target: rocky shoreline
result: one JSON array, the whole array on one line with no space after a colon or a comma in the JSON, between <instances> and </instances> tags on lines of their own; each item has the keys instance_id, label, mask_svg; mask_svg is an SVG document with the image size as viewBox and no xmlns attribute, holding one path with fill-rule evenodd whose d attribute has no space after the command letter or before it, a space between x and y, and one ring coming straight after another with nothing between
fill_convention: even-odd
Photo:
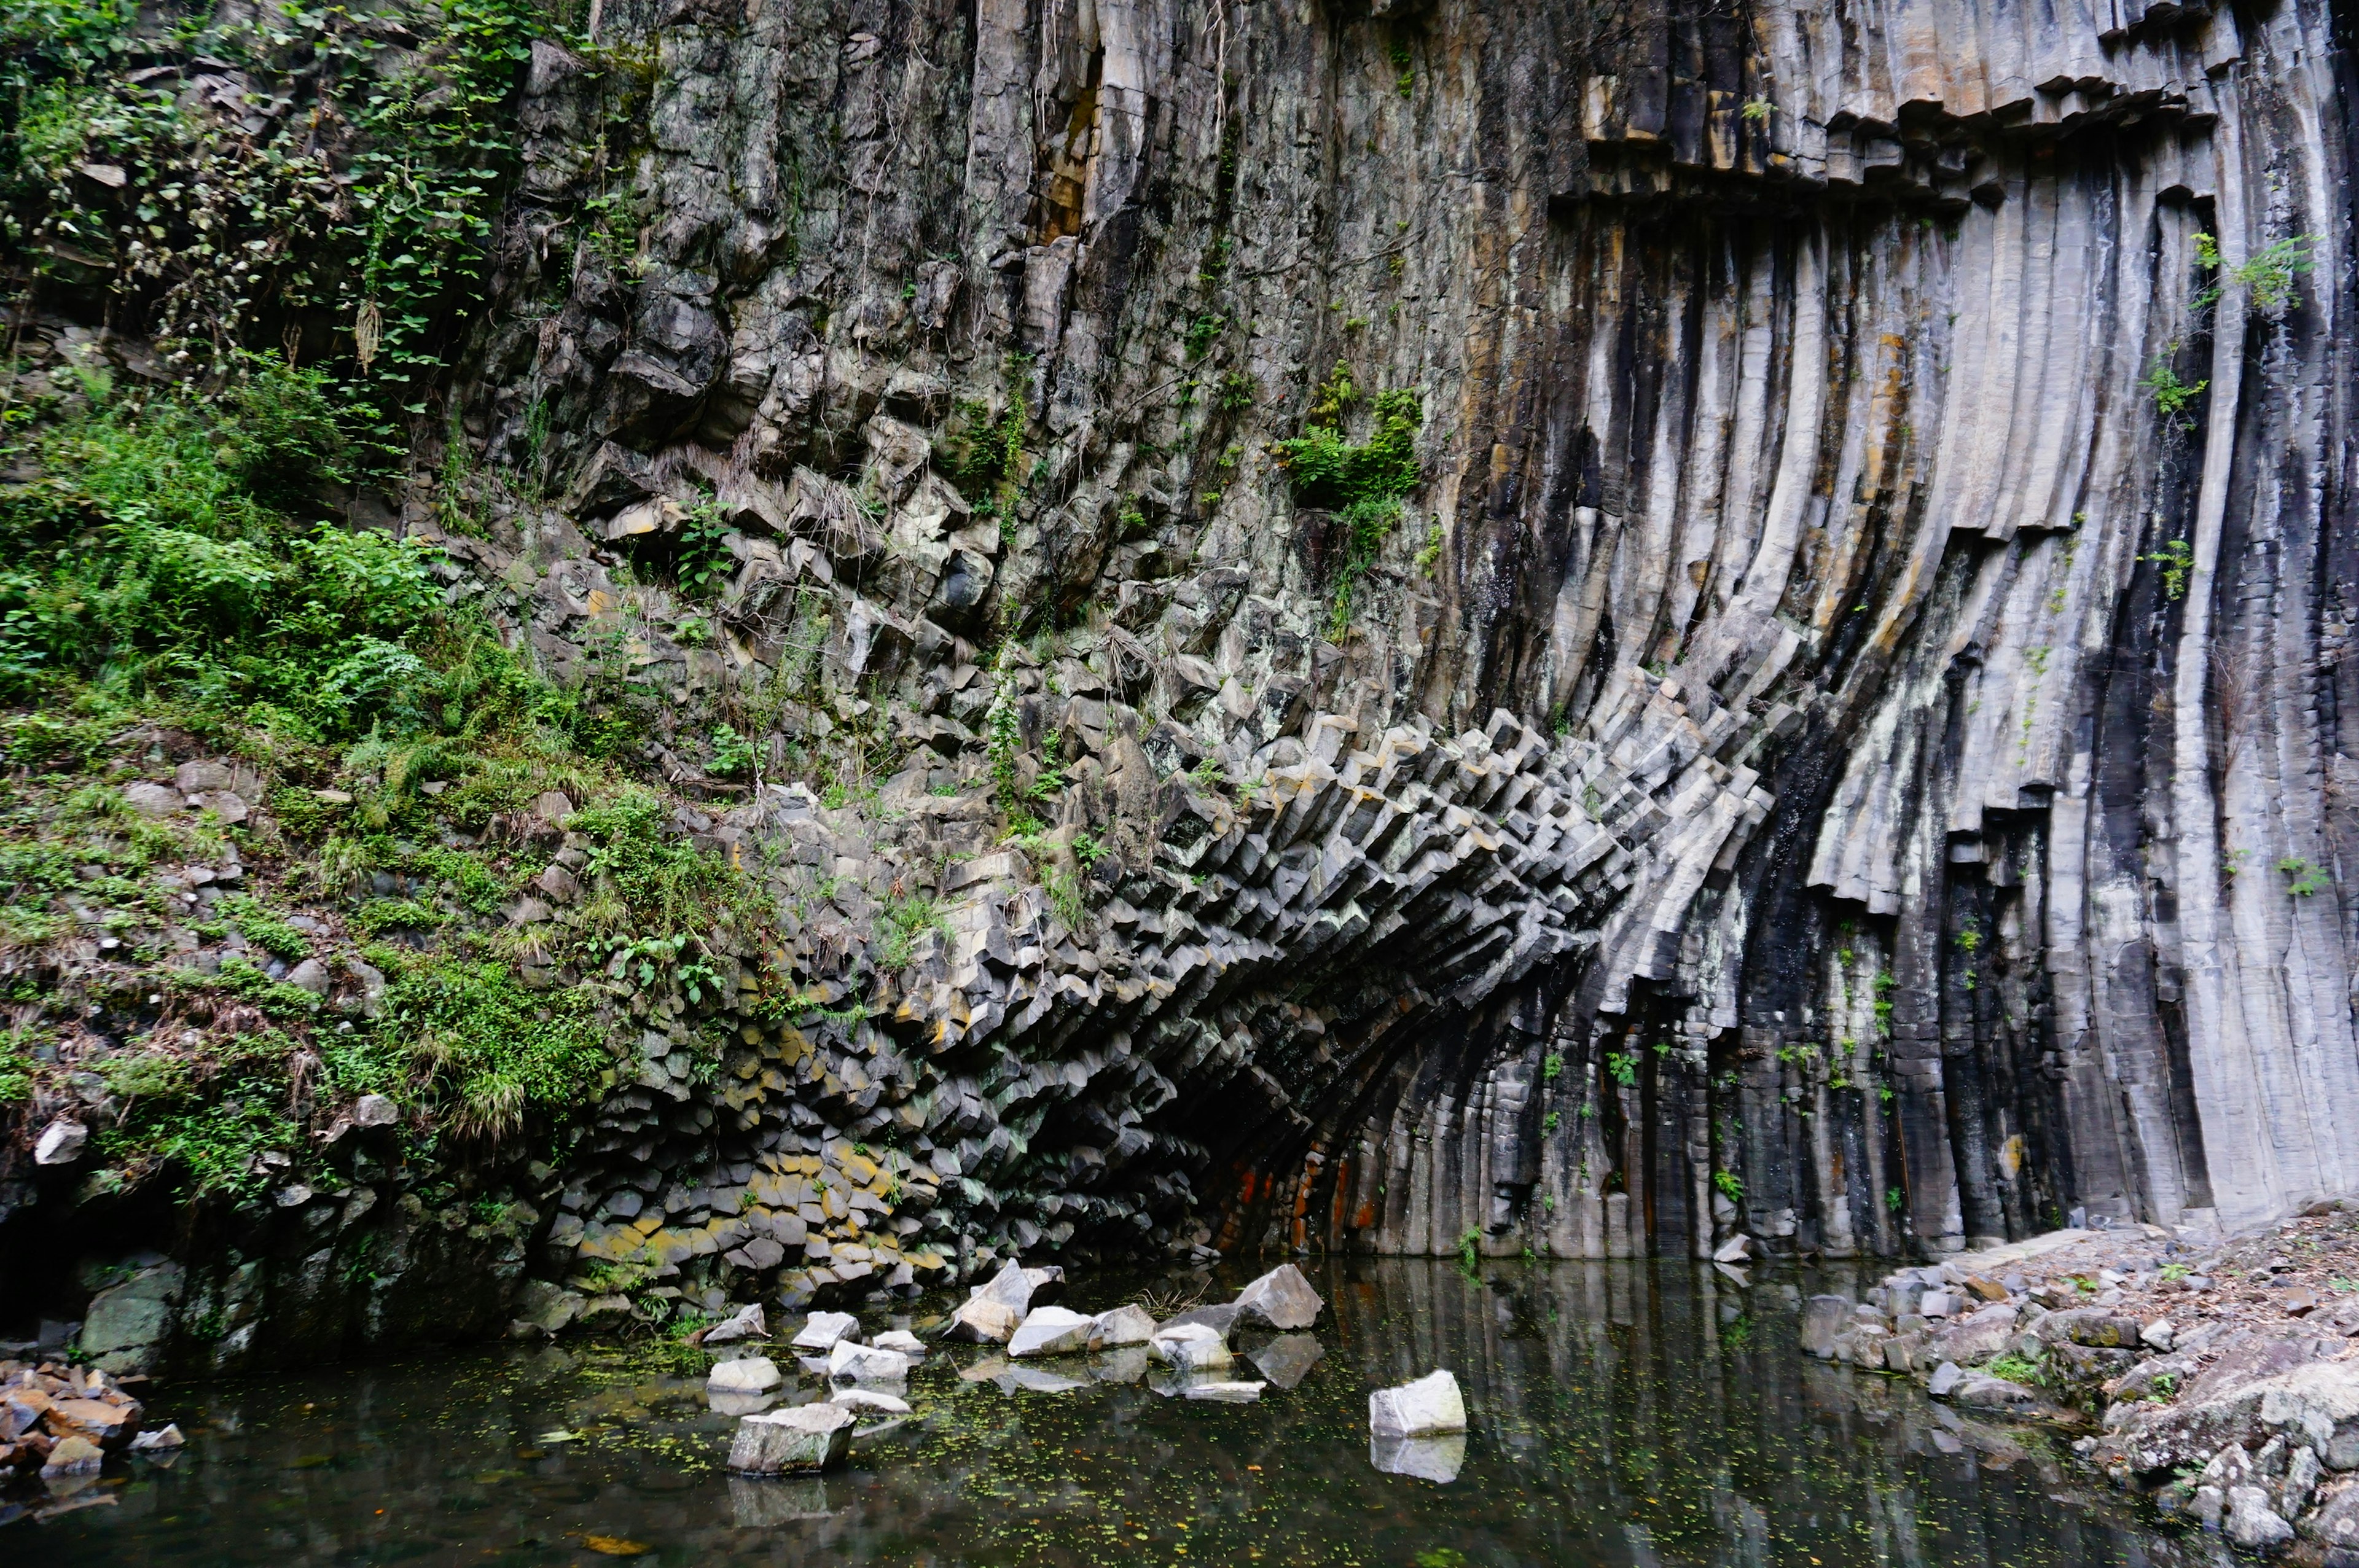
<instances>
[{"instance_id":1,"label":"rocky shoreline","mask_svg":"<svg viewBox=\"0 0 2359 1568\"><path fill-rule=\"evenodd\" d=\"M2321 1203L2269 1228L2223 1241L2146 1226L2056 1232L1926 1267L1895 1270L1859 1300L1821 1293L1805 1303L1800 1346L1810 1356L1913 1379L1949 1404L2079 1430L2072 1450L2116 1483L2246 1549L2325 1568L2359 1568L2359 1202Z\"/></svg>"}]
</instances>

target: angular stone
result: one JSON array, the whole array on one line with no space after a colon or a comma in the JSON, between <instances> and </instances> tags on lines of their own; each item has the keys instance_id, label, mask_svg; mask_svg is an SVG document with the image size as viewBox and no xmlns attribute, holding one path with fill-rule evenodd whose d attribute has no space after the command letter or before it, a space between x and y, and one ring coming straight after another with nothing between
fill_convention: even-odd
<instances>
[{"instance_id":1,"label":"angular stone","mask_svg":"<svg viewBox=\"0 0 2359 1568\"><path fill-rule=\"evenodd\" d=\"M161 1429L140 1432L130 1440L129 1451L135 1453L167 1452L184 1446L186 1439L176 1423L168 1423Z\"/></svg>"},{"instance_id":2,"label":"angular stone","mask_svg":"<svg viewBox=\"0 0 2359 1568\"><path fill-rule=\"evenodd\" d=\"M52 1434L80 1436L108 1448L122 1446L139 1427L140 1408L136 1404L119 1405L97 1399L65 1399L55 1400L45 1418L45 1423Z\"/></svg>"},{"instance_id":3,"label":"angular stone","mask_svg":"<svg viewBox=\"0 0 2359 1568\"><path fill-rule=\"evenodd\" d=\"M728 1469L743 1474L769 1475L820 1471L842 1462L848 1453L850 1434L858 1419L853 1409L832 1401L750 1414L740 1420L727 1462Z\"/></svg>"},{"instance_id":4,"label":"angular stone","mask_svg":"<svg viewBox=\"0 0 2359 1568\"><path fill-rule=\"evenodd\" d=\"M88 1141L88 1129L80 1123L61 1117L49 1121L36 1141L34 1153L35 1164L42 1166L68 1165L79 1159Z\"/></svg>"},{"instance_id":5,"label":"angular stone","mask_svg":"<svg viewBox=\"0 0 2359 1568\"><path fill-rule=\"evenodd\" d=\"M1262 1323L1280 1331L1309 1328L1315 1323L1323 1308L1323 1302L1296 1265L1287 1263L1248 1283L1234 1300L1242 1320Z\"/></svg>"},{"instance_id":6,"label":"angular stone","mask_svg":"<svg viewBox=\"0 0 2359 1568\"><path fill-rule=\"evenodd\" d=\"M832 1380L855 1382L897 1382L906 1379L910 1366L909 1360L896 1351L865 1346L848 1339L837 1341L829 1351L825 1368Z\"/></svg>"},{"instance_id":7,"label":"angular stone","mask_svg":"<svg viewBox=\"0 0 2359 1568\"><path fill-rule=\"evenodd\" d=\"M2272 1507L2268 1493L2260 1487L2248 1485L2231 1487L2227 1493L2228 1512L2222 1530L2232 1541L2248 1551L2267 1551L2290 1542L2295 1535L2292 1528Z\"/></svg>"},{"instance_id":8,"label":"angular stone","mask_svg":"<svg viewBox=\"0 0 2359 1568\"><path fill-rule=\"evenodd\" d=\"M1752 1255L1755 1245L1750 1237L1738 1232L1716 1249L1712 1254L1713 1261L1725 1264L1740 1263Z\"/></svg>"},{"instance_id":9,"label":"angular stone","mask_svg":"<svg viewBox=\"0 0 2359 1568\"><path fill-rule=\"evenodd\" d=\"M762 1356L716 1362L708 1374L707 1387L710 1391L756 1394L766 1392L780 1386L784 1376L773 1361Z\"/></svg>"},{"instance_id":10,"label":"angular stone","mask_svg":"<svg viewBox=\"0 0 2359 1568\"><path fill-rule=\"evenodd\" d=\"M1152 1338L1157 1326L1150 1314L1137 1304L1125 1304L1099 1314L1093 1321L1091 1340L1093 1348L1107 1348L1145 1345Z\"/></svg>"},{"instance_id":11,"label":"angular stone","mask_svg":"<svg viewBox=\"0 0 2359 1568\"><path fill-rule=\"evenodd\" d=\"M1405 1385L1371 1393L1369 1402L1371 1431L1378 1436L1426 1437L1466 1431L1467 1413L1455 1377L1444 1368Z\"/></svg>"},{"instance_id":12,"label":"angular stone","mask_svg":"<svg viewBox=\"0 0 2359 1568\"><path fill-rule=\"evenodd\" d=\"M399 1108L392 1098L381 1094L367 1094L360 1097L354 1103L351 1113L353 1123L356 1128L370 1129L394 1125L400 1118Z\"/></svg>"},{"instance_id":13,"label":"angular stone","mask_svg":"<svg viewBox=\"0 0 2359 1568\"><path fill-rule=\"evenodd\" d=\"M1060 1307L1044 1306L1030 1311L1008 1340L1008 1354L1013 1357L1077 1354L1089 1349L1096 1318Z\"/></svg>"},{"instance_id":14,"label":"angular stone","mask_svg":"<svg viewBox=\"0 0 2359 1568\"><path fill-rule=\"evenodd\" d=\"M147 1269L125 1281L98 1293L90 1303L78 1341L81 1352L106 1370L117 1373L143 1369L151 1363L169 1335L174 1312L182 1293L185 1275L179 1264L168 1263Z\"/></svg>"},{"instance_id":15,"label":"angular stone","mask_svg":"<svg viewBox=\"0 0 2359 1568\"><path fill-rule=\"evenodd\" d=\"M811 1314L790 1343L795 1349L824 1354L844 1339L859 1340L858 1319L851 1314L821 1312Z\"/></svg>"},{"instance_id":16,"label":"angular stone","mask_svg":"<svg viewBox=\"0 0 2359 1568\"><path fill-rule=\"evenodd\" d=\"M1244 1310L1237 1303L1231 1303L1194 1308L1176 1314L1159 1325L1158 1332L1180 1326L1194 1325L1209 1327L1224 1339L1233 1334Z\"/></svg>"},{"instance_id":17,"label":"angular stone","mask_svg":"<svg viewBox=\"0 0 2359 1568\"><path fill-rule=\"evenodd\" d=\"M186 809L186 794L167 786L141 780L123 787L123 797L131 809L144 816L160 818Z\"/></svg>"},{"instance_id":18,"label":"angular stone","mask_svg":"<svg viewBox=\"0 0 2359 1568\"><path fill-rule=\"evenodd\" d=\"M1021 1320L1021 1313L1002 1300L976 1297L959 1304L952 1314L944 1336L971 1343L1006 1344L1012 1336Z\"/></svg>"},{"instance_id":19,"label":"angular stone","mask_svg":"<svg viewBox=\"0 0 2359 1568\"><path fill-rule=\"evenodd\" d=\"M1231 1365L1234 1359L1224 1338L1216 1331L1202 1324L1185 1324L1160 1328L1149 1342L1150 1354L1184 1374L1214 1369Z\"/></svg>"},{"instance_id":20,"label":"angular stone","mask_svg":"<svg viewBox=\"0 0 2359 1568\"><path fill-rule=\"evenodd\" d=\"M1257 1402L1266 1383L1255 1381L1201 1381L1189 1383L1181 1391L1186 1400L1232 1403Z\"/></svg>"},{"instance_id":21,"label":"angular stone","mask_svg":"<svg viewBox=\"0 0 2359 1568\"><path fill-rule=\"evenodd\" d=\"M767 1336L764 1308L758 1303L746 1304L732 1316L711 1325L700 1333L699 1345L708 1347Z\"/></svg>"},{"instance_id":22,"label":"angular stone","mask_svg":"<svg viewBox=\"0 0 2359 1568\"><path fill-rule=\"evenodd\" d=\"M887 1330L872 1336L870 1343L878 1348L897 1352L913 1363L923 1360L927 1354L927 1347L915 1335L904 1330Z\"/></svg>"},{"instance_id":23,"label":"angular stone","mask_svg":"<svg viewBox=\"0 0 2359 1568\"><path fill-rule=\"evenodd\" d=\"M66 1436L54 1445L41 1469L41 1475L46 1479L96 1475L103 1465L103 1455L99 1445L82 1436Z\"/></svg>"}]
</instances>

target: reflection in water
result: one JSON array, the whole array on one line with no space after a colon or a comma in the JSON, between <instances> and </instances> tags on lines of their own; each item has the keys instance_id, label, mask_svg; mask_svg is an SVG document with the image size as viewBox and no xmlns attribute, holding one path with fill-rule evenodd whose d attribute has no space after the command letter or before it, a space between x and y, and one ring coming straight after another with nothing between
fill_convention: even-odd
<instances>
[{"instance_id":1,"label":"reflection in water","mask_svg":"<svg viewBox=\"0 0 2359 1568\"><path fill-rule=\"evenodd\" d=\"M1047 1365L1013 1363L964 1347L930 1357L908 1383L914 1417L862 1428L850 1469L818 1478L748 1481L718 1469L734 1420L707 1408L700 1371L646 1352L565 1347L493 1352L158 1395L157 1417L180 1419L192 1444L170 1469L140 1464L102 1484L105 1503L0 1535L49 1563L556 1564L641 1544L640 1563L853 1563L1693 1564L2028 1568L2212 1561L2210 1544L2155 1531L2126 1506L2069 1480L2044 1442L1965 1421L1904 1385L1821 1366L1793 1351L1800 1288L1774 1273L1746 1290L1681 1264L1505 1265L1473 1281L1438 1262L1343 1262L1310 1271L1333 1310L1311 1333L1242 1341L1239 1352L1271 1386L1256 1404L1159 1398L1142 1358L1119 1353ZM1465 1439L1370 1444L1366 1393L1438 1368L1457 1373L1473 1422ZM821 1382L804 1372L780 1392L788 1405L820 1396ZM1076 1304L1112 1305L1123 1293L1110 1282Z\"/></svg>"}]
</instances>

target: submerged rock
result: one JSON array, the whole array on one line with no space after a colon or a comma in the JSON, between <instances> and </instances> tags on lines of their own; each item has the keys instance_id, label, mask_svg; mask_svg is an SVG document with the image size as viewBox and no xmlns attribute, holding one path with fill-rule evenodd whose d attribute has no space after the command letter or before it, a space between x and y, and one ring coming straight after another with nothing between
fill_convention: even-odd
<instances>
[{"instance_id":1,"label":"submerged rock","mask_svg":"<svg viewBox=\"0 0 2359 1568\"><path fill-rule=\"evenodd\" d=\"M1256 1381L1206 1380L1188 1382L1181 1391L1186 1400L1232 1403L1243 1403L1257 1401L1266 1384Z\"/></svg>"},{"instance_id":2,"label":"submerged rock","mask_svg":"<svg viewBox=\"0 0 2359 1568\"><path fill-rule=\"evenodd\" d=\"M1380 1436L1421 1437L1464 1432L1468 1424L1465 1408L1454 1376L1444 1368L1405 1385L1371 1393L1369 1402L1371 1431Z\"/></svg>"}]
</instances>

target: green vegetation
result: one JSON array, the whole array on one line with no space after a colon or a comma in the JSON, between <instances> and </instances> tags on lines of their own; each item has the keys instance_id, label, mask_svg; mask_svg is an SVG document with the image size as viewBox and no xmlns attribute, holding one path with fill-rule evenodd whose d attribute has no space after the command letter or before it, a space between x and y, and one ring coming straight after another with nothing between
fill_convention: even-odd
<instances>
[{"instance_id":1,"label":"green vegetation","mask_svg":"<svg viewBox=\"0 0 2359 1568\"><path fill-rule=\"evenodd\" d=\"M2275 243L2245 262L2232 265L2226 265L2213 235L2200 232L2192 237L2199 265L2216 274L2215 280L2190 301L2190 308L2201 311L2217 301L2229 287L2244 289L2253 308L2274 312L2293 300L2296 276L2311 270L2313 262L2309 251L2318 239L2312 235L2293 236Z\"/></svg>"},{"instance_id":2,"label":"green vegetation","mask_svg":"<svg viewBox=\"0 0 2359 1568\"><path fill-rule=\"evenodd\" d=\"M908 968L918 940L929 930L947 940L951 933L938 900L929 894L914 893L886 901L877 919L875 962L878 969L893 973Z\"/></svg>"},{"instance_id":3,"label":"green vegetation","mask_svg":"<svg viewBox=\"0 0 2359 1568\"><path fill-rule=\"evenodd\" d=\"M603 1087L598 1074L609 1065L607 1051L582 992L570 989L538 995L524 990L505 966L433 958L420 961L388 988L377 1034L382 1049L400 1052L412 1092L441 1109L443 1122L462 1137L493 1138L518 1129L527 1109L568 1109L587 1105Z\"/></svg>"},{"instance_id":4,"label":"green vegetation","mask_svg":"<svg viewBox=\"0 0 2359 1568\"><path fill-rule=\"evenodd\" d=\"M1636 1053L1608 1052L1604 1059L1609 1075L1617 1085L1625 1088L1636 1087L1638 1058Z\"/></svg>"},{"instance_id":5,"label":"green vegetation","mask_svg":"<svg viewBox=\"0 0 2359 1568\"><path fill-rule=\"evenodd\" d=\"M1733 1172L1723 1169L1714 1172L1712 1178L1713 1186L1733 1203L1743 1203L1745 1187L1742 1178Z\"/></svg>"},{"instance_id":6,"label":"green vegetation","mask_svg":"<svg viewBox=\"0 0 2359 1568\"><path fill-rule=\"evenodd\" d=\"M2296 897L2310 897L2333 884L2332 879L2324 869L2306 859L2288 857L2277 861L2277 869L2290 878L2288 891Z\"/></svg>"},{"instance_id":7,"label":"green vegetation","mask_svg":"<svg viewBox=\"0 0 2359 1568\"><path fill-rule=\"evenodd\" d=\"M2038 1363L2020 1354L2011 1353L2001 1356L1988 1364L1987 1370L1991 1376L2025 1386L2034 1386L2041 1378L2041 1369Z\"/></svg>"},{"instance_id":8,"label":"green vegetation","mask_svg":"<svg viewBox=\"0 0 2359 1568\"><path fill-rule=\"evenodd\" d=\"M305 358L333 364L339 406L364 468L393 468L405 457L457 320L480 301L491 226L517 159L510 100L534 36L552 29L530 0L450 0L403 8L397 49L375 16L341 7L234 9L181 30L190 51L246 72L267 92L283 81L295 104L251 132L239 117L183 106L179 74L147 80L114 62L153 48L130 37L136 8L118 0L14 0L0 20L8 48L9 98L23 105L4 152L13 235L40 271L78 285L102 284L136 308L177 369L223 372L247 344L299 318L315 347ZM123 170L128 200L92 200L77 171L92 164Z\"/></svg>"},{"instance_id":9,"label":"green vegetation","mask_svg":"<svg viewBox=\"0 0 2359 1568\"><path fill-rule=\"evenodd\" d=\"M1402 499L1423 481L1414 441L1422 423L1422 401L1414 390L1384 391L1374 398L1367 438L1357 443L1346 439L1343 426L1362 396L1347 364L1340 362L1316 393L1301 437L1273 442L1271 449L1288 474L1298 503L1333 510L1337 514L1333 578L1328 630L1331 639L1341 639L1352 624L1359 581L1377 557L1403 515Z\"/></svg>"},{"instance_id":10,"label":"green vegetation","mask_svg":"<svg viewBox=\"0 0 2359 1568\"><path fill-rule=\"evenodd\" d=\"M2152 395L2159 411L2166 418L2178 420L2185 429L2192 429L2195 422L2185 413L2208 388L2208 380L2189 383L2180 380L2167 355L2157 357L2138 384Z\"/></svg>"}]
</instances>

